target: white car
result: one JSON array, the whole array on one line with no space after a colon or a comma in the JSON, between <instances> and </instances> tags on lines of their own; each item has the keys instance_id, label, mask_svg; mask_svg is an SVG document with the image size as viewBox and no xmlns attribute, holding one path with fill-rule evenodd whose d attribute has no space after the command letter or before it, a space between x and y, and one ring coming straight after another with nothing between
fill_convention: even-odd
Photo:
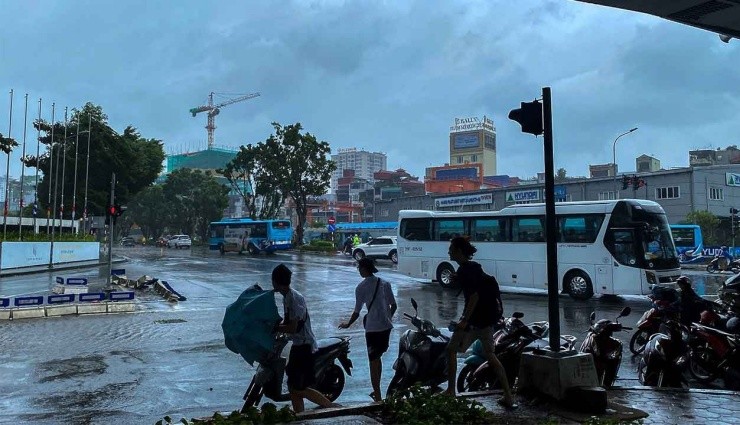
<instances>
[{"instance_id":1,"label":"white car","mask_svg":"<svg viewBox=\"0 0 740 425\"><path fill-rule=\"evenodd\" d=\"M389 259L394 263L398 263L397 248L397 236L383 236L381 237L376 237L365 243L360 244L353 248L352 255L358 261L364 257L375 258Z\"/></svg>"},{"instance_id":2,"label":"white car","mask_svg":"<svg viewBox=\"0 0 740 425\"><path fill-rule=\"evenodd\" d=\"M168 248L182 248L184 249L191 248L192 242L190 236L186 235L175 235L168 240L167 244Z\"/></svg>"}]
</instances>

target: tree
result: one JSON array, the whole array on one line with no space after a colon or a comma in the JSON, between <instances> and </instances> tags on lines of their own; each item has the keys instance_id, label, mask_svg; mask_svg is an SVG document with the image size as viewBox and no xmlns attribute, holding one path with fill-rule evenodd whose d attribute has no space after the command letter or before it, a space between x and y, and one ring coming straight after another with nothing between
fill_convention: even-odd
<instances>
[{"instance_id":1,"label":"tree","mask_svg":"<svg viewBox=\"0 0 740 425\"><path fill-rule=\"evenodd\" d=\"M168 205L170 230L175 230L187 234L196 234L206 241L208 234L208 227L211 222L222 218L223 211L228 204L228 188L220 183L209 173L204 173L198 170L185 169L177 170L169 174L162 188L163 195Z\"/></svg>"},{"instance_id":2,"label":"tree","mask_svg":"<svg viewBox=\"0 0 740 425\"><path fill-rule=\"evenodd\" d=\"M560 181L568 179L567 178L567 173L566 169L562 168L559 168L556 173L555 178L556 181Z\"/></svg>"},{"instance_id":3,"label":"tree","mask_svg":"<svg viewBox=\"0 0 740 425\"><path fill-rule=\"evenodd\" d=\"M281 192L279 181L281 171L280 150L272 151L265 142L253 145L242 146L234 159L228 163L224 169L218 170L229 182L233 190L240 195L243 200L248 216L253 219L271 219L276 218L280 208L285 199L285 195Z\"/></svg>"},{"instance_id":4,"label":"tree","mask_svg":"<svg viewBox=\"0 0 740 425\"><path fill-rule=\"evenodd\" d=\"M719 218L710 212L705 210L693 211L686 215L685 224L696 224L700 226L702 233L705 245L713 245L719 243L717 233L716 235L716 230L719 226L720 222Z\"/></svg>"},{"instance_id":5,"label":"tree","mask_svg":"<svg viewBox=\"0 0 740 425\"><path fill-rule=\"evenodd\" d=\"M144 235L148 239L155 238L162 235L168 223L170 214L170 210L165 199L162 185L151 185L140 192L129 202L127 214L131 220L140 226Z\"/></svg>"},{"instance_id":6,"label":"tree","mask_svg":"<svg viewBox=\"0 0 740 425\"><path fill-rule=\"evenodd\" d=\"M18 146L18 143L12 138L7 138L2 135L2 133L0 133L0 151L1 151L6 154L6 155L11 153L14 148Z\"/></svg>"},{"instance_id":7,"label":"tree","mask_svg":"<svg viewBox=\"0 0 740 425\"><path fill-rule=\"evenodd\" d=\"M283 194L290 196L293 201L298 219L296 230L295 239L299 245L303 239L304 223L306 222L308 201L309 197L318 196L325 194L330 184L330 178L337 165L328 157L331 151L328 143L324 141L318 141L315 136L307 132L301 133L302 127L300 123L284 126L274 122L275 134L270 136L265 142L269 151L280 153L270 158L269 169L279 169L280 173L279 183Z\"/></svg>"},{"instance_id":8,"label":"tree","mask_svg":"<svg viewBox=\"0 0 740 425\"><path fill-rule=\"evenodd\" d=\"M103 112L101 107L88 103L79 110L74 109L66 129L66 139L64 122L53 122L53 140L52 136L52 124L43 120L34 121L34 127L43 132L40 141L48 150L38 158L38 167L43 175L39 182L38 189L39 201L42 206L50 210L56 196L57 205L61 206L62 193L65 193L65 203L71 205L73 197L72 192L76 178L76 198L79 212L77 216L82 216L82 206L85 194L85 175L87 155L88 121L91 125L88 186L88 209L91 214L103 215L109 200L111 173L115 172L117 181L116 188L116 201L121 204L125 204L138 192L152 183L160 173L165 156L160 140L143 138L134 127L128 125L120 135L108 125L108 118ZM21 159L27 167L37 167L37 158L31 154ZM78 171L76 177L74 173L75 150L77 151ZM61 168L66 158L66 170L63 183ZM78 138L77 129L78 120L80 133ZM79 146L74 145L79 139Z\"/></svg>"}]
</instances>

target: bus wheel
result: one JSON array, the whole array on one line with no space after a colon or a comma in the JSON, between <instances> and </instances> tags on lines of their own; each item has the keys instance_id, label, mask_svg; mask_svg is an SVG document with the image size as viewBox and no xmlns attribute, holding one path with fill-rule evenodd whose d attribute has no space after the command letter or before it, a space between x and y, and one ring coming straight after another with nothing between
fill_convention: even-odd
<instances>
[{"instance_id":1,"label":"bus wheel","mask_svg":"<svg viewBox=\"0 0 740 425\"><path fill-rule=\"evenodd\" d=\"M455 271L453 267L448 263L445 262L440 265L437 270L437 280L443 288L450 288L454 286L453 280L453 276Z\"/></svg>"},{"instance_id":2,"label":"bus wheel","mask_svg":"<svg viewBox=\"0 0 740 425\"><path fill-rule=\"evenodd\" d=\"M255 255L259 254L259 250L255 245L251 244L248 247L248 251L251 255Z\"/></svg>"},{"instance_id":3,"label":"bus wheel","mask_svg":"<svg viewBox=\"0 0 740 425\"><path fill-rule=\"evenodd\" d=\"M593 296L593 287L589 277L584 273L580 271L571 271L566 276L564 280L564 285L566 290L570 295L573 298L577 300L587 300Z\"/></svg>"},{"instance_id":4,"label":"bus wheel","mask_svg":"<svg viewBox=\"0 0 740 425\"><path fill-rule=\"evenodd\" d=\"M397 264L398 262L398 257L397 252L398 251L394 250L392 252L391 250L390 256L389 256L391 260L394 264Z\"/></svg>"}]
</instances>

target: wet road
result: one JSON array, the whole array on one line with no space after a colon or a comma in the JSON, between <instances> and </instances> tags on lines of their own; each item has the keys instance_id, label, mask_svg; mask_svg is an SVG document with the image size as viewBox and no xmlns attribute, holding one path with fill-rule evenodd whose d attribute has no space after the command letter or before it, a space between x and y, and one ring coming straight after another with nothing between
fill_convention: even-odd
<instances>
[{"instance_id":1,"label":"wet road","mask_svg":"<svg viewBox=\"0 0 740 425\"><path fill-rule=\"evenodd\" d=\"M125 267L128 277L135 278L145 274L167 281L189 299L178 304L169 304L154 296L140 296L136 313L131 314L32 319L0 323L1 346L0 359L0 422L73 423L153 423L165 415L190 418L238 408L244 391L255 369L224 347L221 326L224 309L247 287L256 282L268 287L272 268L281 262L292 268L294 287L306 297L315 333L319 338L335 335L354 336L350 355L356 367L339 402L350 403L368 400L369 382L363 333L359 323L345 331L338 331L336 326L352 312L355 285L360 281L353 261L347 257L292 254L253 257L232 255L223 256L198 249L181 251L136 247L116 251L130 257L131 261L118 267ZM423 284L395 273L390 261L379 261L380 275L393 283L400 312L411 310L410 297L419 302L419 314L442 326L462 313L462 296L456 297L457 291L445 291L435 284ZM592 299L586 302L577 302L561 296L561 333L577 335L579 344L588 328L589 314L595 310L599 318L614 318L626 304L634 310L625 321L631 327L649 304L640 297ZM106 271L102 268L51 274L3 278L0 282L0 292L3 296L49 292L55 275L88 277L99 285ZM504 293L506 312L523 311L526 321L547 320L547 300L544 294ZM390 367L397 352L398 338L406 326L398 313L389 351L384 358L383 387L387 386L393 372ZM635 365L626 348L618 385L636 385ZM693 273L699 291L714 292L720 279ZM620 337L626 345L631 334L623 333Z\"/></svg>"}]
</instances>

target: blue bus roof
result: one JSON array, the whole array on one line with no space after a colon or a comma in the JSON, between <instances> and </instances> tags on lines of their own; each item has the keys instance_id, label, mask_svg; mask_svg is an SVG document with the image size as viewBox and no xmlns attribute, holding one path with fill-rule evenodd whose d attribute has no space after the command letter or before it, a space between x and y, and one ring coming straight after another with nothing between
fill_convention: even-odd
<instances>
[{"instance_id":1,"label":"blue bus roof","mask_svg":"<svg viewBox=\"0 0 740 425\"><path fill-rule=\"evenodd\" d=\"M337 223L336 226L337 230L366 230L389 229L395 229L399 226L397 222L367 222L365 223Z\"/></svg>"},{"instance_id":2,"label":"blue bus roof","mask_svg":"<svg viewBox=\"0 0 740 425\"><path fill-rule=\"evenodd\" d=\"M219 221L214 221L209 224L222 224L245 223L260 223L264 222L285 221L290 221L287 219L273 219L257 220L253 220L247 217L240 218L223 218Z\"/></svg>"},{"instance_id":3,"label":"blue bus roof","mask_svg":"<svg viewBox=\"0 0 740 425\"><path fill-rule=\"evenodd\" d=\"M669 226L672 228L700 228L700 226L699 225L691 224L670 224Z\"/></svg>"}]
</instances>

